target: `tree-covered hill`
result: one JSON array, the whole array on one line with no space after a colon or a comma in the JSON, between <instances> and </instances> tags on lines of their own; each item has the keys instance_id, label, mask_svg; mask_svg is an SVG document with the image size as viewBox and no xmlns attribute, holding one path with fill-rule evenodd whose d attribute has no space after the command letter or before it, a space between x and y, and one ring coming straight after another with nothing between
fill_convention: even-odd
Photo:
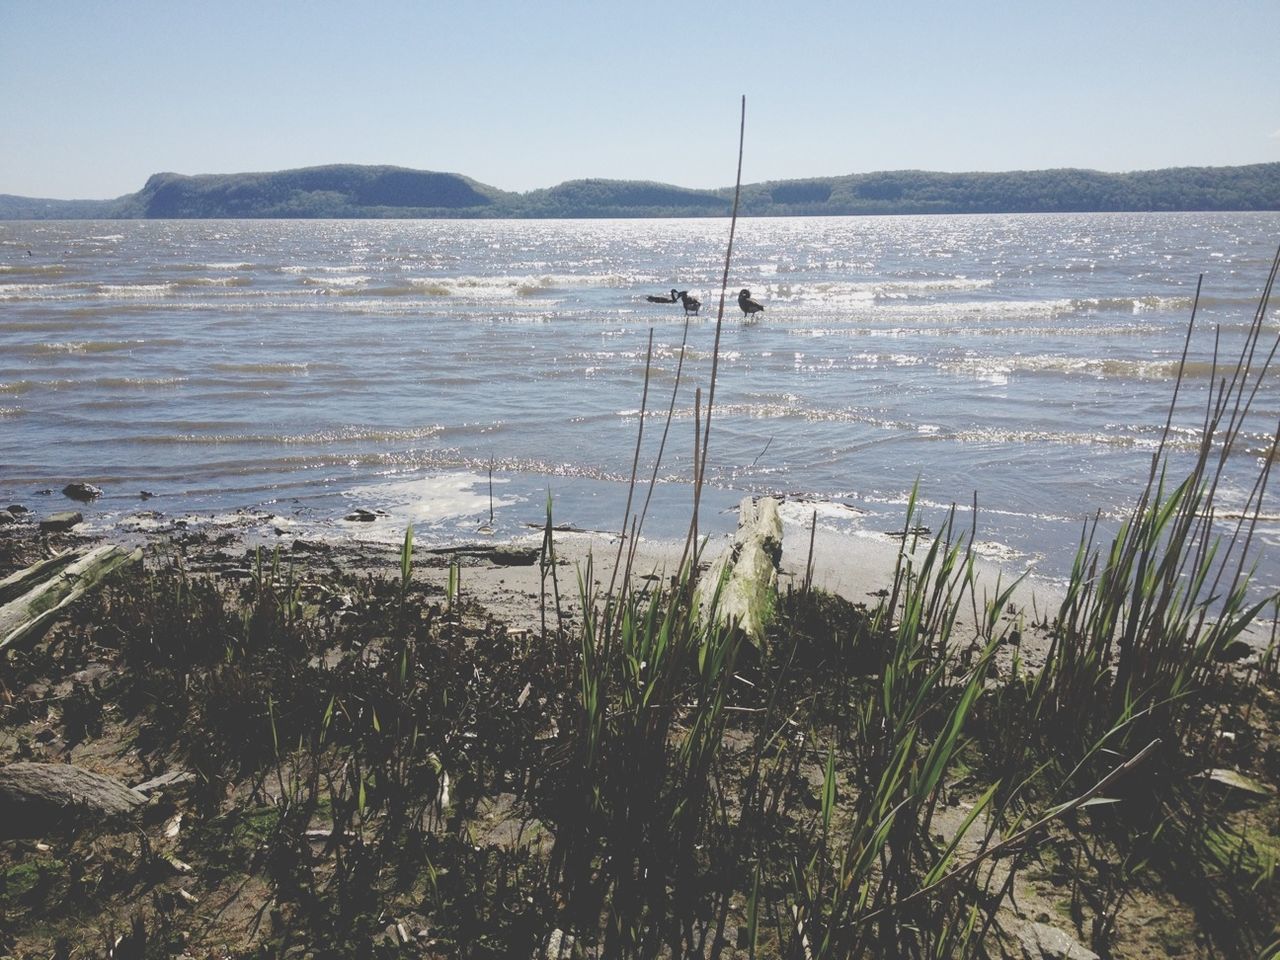
<instances>
[{"instance_id":1,"label":"tree-covered hill","mask_svg":"<svg viewBox=\"0 0 1280 960\"><path fill-rule=\"evenodd\" d=\"M594 179L567 181L549 189L533 191L521 197L522 215L549 218L572 217L659 217L724 216L730 213L731 198L721 197L716 191L694 190L655 182Z\"/></svg>"},{"instance_id":2,"label":"tree-covered hill","mask_svg":"<svg viewBox=\"0 0 1280 960\"><path fill-rule=\"evenodd\" d=\"M749 215L980 213L1214 210L1280 210L1280 162L1236 167L1166 169L1119 174L1077 169L984 173L944 173L910 170L744 185L742 211Z\"/></svg>"},{"instance_id":3,"label":"tree-covered hill","mask_svg":"<svg viewBox=\"0 0 1280 960\"><path fill-rule=\"evenodd\" d=\"M503 192L455 174L420 171L384 166L335 165L266 173L190 176L162 172L151 177L140 192L125 200L122 216L149 218L275 218L416 217L455 216L464 211L485 211L503 197Z\"/></svg>"},{"instance_id":4,"label":"tree-covered hill","mask_svg":"<svg viewBox=\"0 0 1280 960\"><path fill-rule=\"evenodd\" d=\"M400 218L471 217L511 218L727 216L731 208L732 189L699 190L652 182L586 179L521 194L501 190L460 175L386 166L333 165L267 173L186 176L174 173L155 173L139 192L112 200L66 201L0 195L0 219L155 218ZM908 170L750 184L743 186L741 213L754 216L1202 210L1219 211L1280 210L1280 162L1231 167L1174 168L1121 174L1075 169L1033 171L948 173Z\"/></svg>"}]
</instances>

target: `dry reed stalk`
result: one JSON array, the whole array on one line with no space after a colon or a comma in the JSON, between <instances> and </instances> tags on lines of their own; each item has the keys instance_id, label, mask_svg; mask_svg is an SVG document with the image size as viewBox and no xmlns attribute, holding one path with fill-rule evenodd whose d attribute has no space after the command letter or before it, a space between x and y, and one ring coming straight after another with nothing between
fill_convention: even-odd
<instances>
[{"instance_id":1,"label":"dry reed stalk","mask_svg":"<svg viewBox=\"0 0 1280 960\"><path fill-rule=\"evenodd\" d=\"M698 517L709 447L709 441L718 369L727 287L740 202L742 169L745 139L745 94L741 99L739 150L729 236L726 250L717 315L705 420L703 427L700 457L695 463L694 500L692 519L681 562L681 569L690 558L691 551L696 556Z\"/></svg>"}]
</instances>

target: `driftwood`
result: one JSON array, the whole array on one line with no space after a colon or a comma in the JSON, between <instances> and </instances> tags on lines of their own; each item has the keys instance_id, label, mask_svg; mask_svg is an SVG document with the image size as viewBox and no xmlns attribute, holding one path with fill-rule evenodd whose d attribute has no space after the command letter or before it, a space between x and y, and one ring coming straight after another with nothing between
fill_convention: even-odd
<instances>
[{"instance_id":1,"label":"driftwood","mask_svg":"<svg viewBox=\"0 0 1280 960\"><path fill-rule=\"evenodd\" d=\"M715 611L717 622L727 625L734 624L757 647L763 647L767 628L776 613L778 571L782 553L782 527L777 500L765 497L755 501L745 497L740 505L739 525L730 544L702 577L698 588L697 601L704 616L708 615L717 587L720 591Z\"/></svg>"},{"instance_id":2,"label":"driftwood","mask_svg":"<svg viewBox=\"0 0 1280 960\"><path fill-rule=\"evenodd\" d=\"M3 581L9 590L25 588L24 592L0 605L0 650L39 637L67 606L103 581L112 571L141 559L141 550L128 551L115 545L103 545L81 555L63 555L53 559L59 561L71 556L68 563L43 561Z\"/></svg>"},{"instance_id":3,"label":"driftwood","mask_svg":"<svg viewBox=\"0 0 1280 960\"><path fill-rule=\"evenodd\" d=\"M129 817L146 803L146 797L114 779L68 764L19 762L0 768L0 835L7 838L42 836L52 832L63 832Z\"/></svg>"},{"instance_id":4,"label":"driftwood","mask_svg":"<svg viewBox=\"0 0 1280 960\"><path fill-rule=\"evenodd\" d=\"M36 585L49 579L76 560L81 554L74 551L65 551L18 571L0 581L0 604L6 604L13 599L20 596Z\"/></svg>"},{"instance_id":5,"label":"driftwood","mask_svg":"<svg viewBox=\"0 0 1280 960\"><path fill-rule=\"evenodd\" d=\"M541 552L541 547L525 547L516 545L496 544L469 544L458 546L427 549L423 552L429 555L474 558L485 560L495 566L530 566L538 562Z\"/></svg>"},{"instance_id":6,"label":"driftwood","mask_svg":"<svg viewBox=\"0 0 1280 960\"><path fill-rule=\"evenodd\" d=\"M175 770L158 776L133 786L132 790L142 794L150 795L155 792L162 792L168 788L180 786L195 780L195 775L187 771Z\"/></svg>"}]
</instances>

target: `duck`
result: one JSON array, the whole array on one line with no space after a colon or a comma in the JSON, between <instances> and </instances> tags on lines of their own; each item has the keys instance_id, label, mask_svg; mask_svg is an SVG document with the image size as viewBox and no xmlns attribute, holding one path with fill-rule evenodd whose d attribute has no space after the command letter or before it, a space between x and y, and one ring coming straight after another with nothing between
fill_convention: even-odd
<instances>
[{"instance_id":1,"label":"duck","mask_svg":"<svg viewBox=\"0 0 1280 960\"><path fill-rule=\"evenodd\" d=\"M686 316L693 315L698 315L701 305L699 300L690 296L686 290L678 294L678 298L682 303Z\"/></svg>"},{"instance_id":2,"label":"duck","mask_svg":"<svg viewBox=\"0 0 1280 960\"><path fill-rule=\"evenodd\" d=\"M646 300L651 303L675 303L678 298L676 289L672 288L669 296L653 295L646 296Z\"/></svg>"},{"instance_id":3,"label":"duck","mask_svg":"<svg viewBox=\"0 0 1280 960\"><path fill-rule=\"evenodd\" d=\"M744 319L756 313L763 312L765 308L758 302L752 299L750 290L743 288L738 295L738 304L744 315Z\"/></svg>"}]
</instances>

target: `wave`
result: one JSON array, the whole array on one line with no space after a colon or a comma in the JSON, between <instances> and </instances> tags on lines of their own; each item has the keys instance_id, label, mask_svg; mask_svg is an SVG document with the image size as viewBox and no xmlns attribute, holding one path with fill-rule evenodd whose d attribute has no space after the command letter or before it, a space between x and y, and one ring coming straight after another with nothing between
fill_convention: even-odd
<instances>
[{"instance_id":1,"label":"wave","mask_svg":"<svg viewBox=\"0 0 1280 960\"><path fill-rule=\"evenodd\" d=\"M236 373L270 374L274 373L297 374L305 374L314 368L337 368L336 364L324 363L320 364L303 362L242 362L238 363L220 362L211 365L212 369L223 372Z\"/></svg>"},{"instance_id":2,"label":"wave","mask_svg":"<svg viewBox=\"0 0 1280 960\"><path fill-rule=\"evenodd\" d=\"M233 275L232 277L206 277L151 283L111 284L68 281L53 283L0 283L0 300L36 300L40 301L81 299L87 296L102 300L163 300L180 291L215 288L239 288L252 286L252 279Z\"/></svg>"},{"instance_id":3,"label":"wave","mask_svg":"<svg viewBox=\"0 0 1280 960\"><path fill-rule=\"evenodd\" d=\"M872 285L872 294L875 300L890 300L936 294L940 292L963 292L987 289L993 287L993 280L963 277L954 277L945 279L878 282Z\"/></svg>"},{"instance_id":4,"label":"wave","mask_svg":"<svg viewBox=\"0 0 1280 960\"><path fill-rule=\"evenodd\" d=\"M996 316L1045 314L1050 315L1116 313L1139 314L1190 310L1193 300L1190 296L1139 295L1116 297L1059 297L1040 299L987 299L939 298L938 294L971 292L991 289L993 280L957 278L953 280L924 281L860 282L768 283L760 294L763 299L792 304L815 304L831 307L861 307L878 314L886 311L913 315L926 314L962 315L977 314Z\"/></svg>"},{"instance_id":5,"label":"wave","mask_svg":"<svg viewBox=\"0 0 1280 960\"><path fill-rule=\"evenodd\" d=\"M246 287L251 286L253 282L251 278L238 276L231 276L227 277L203 277L184 280L173 281L171 286L177 289L213 287Z\"/></svg>"},{"instance_id":6,"label":"wave","mask_svg":"<svg viewBox=\"0 0 1280 960\"><path fill-rule=\"evenodd\" d=\"M299 283L325 294L338 296L403 297L419 296L448 297L488 301L502 299L535 297L553 291L578 287L627 286L632 279L616 274L573 275L569 274L417 277L382 278L363 274L352 276L327 276L317 269L302 272Z\"/></svg>"},{"instance_id":7,"label":"wave","mask_svg":"<svg viewBox=\"0 0 1280 960\"><path fill-rule=\"evenodd\" d=\"M939 361L939 370L985 379L994 376L1007 376L1016 373L1054 374L1102 379L1149 380L1174 380L1178 374L1180 362L1177 358L1155 359L1126 359L1087 357L1069 357L1057 355L1032 355L1026 356L976 357ZM1203 379L1224 375L1230 371L1226 362L1187 361L1182 370L1184 378Z\"/></svg>"},{"instance_id":8,"label":"wave","mask_svg":"<svg viewBox=\"0 0 1280 960\"><path fill-rule=\"evenodd\" d=\"M168 269L187 271L204 271L208 270L217 271L223 270L232 271L250 270L255 269L255 264L242 261L230 261L224 262L214 261L212 262L190 263L182 263L170 265Z\"/></svg>"},{"instance_id":9,"label":"wave","mask_svg":"<svg viewBox=\"0 0 1280 960\"><path fill-rule=\"evenodd\" d=\"M60 264L40 263L0 264L0 276L8 275L19 276L58 276L64 274L66 270L65 266Z\"/></svg>"},{"instance_id":10,"label":"wave","mask_svg":"<svg viewBox=\"0 0 1280 960\"><path fill-rule=\"evenodd\" d=\"M175 284L171 282L162 283L114 284L98 284L95 293L101 297L125 298L129 297L153 298L166 296L174 290Z\"/></svg>"},{"instance_id":11,"label":"wave","mask_svg":"<svg viewBox=\"0 0 1280 960\"><path fill-rule=\"evenodd\" d=\"M0 419L13 418L21 415L25 412L21 407L10 407L0 406Z\"/></svg>"},{"instance_id":12,"label":"wave","mask_svg":"<svg viewBox=\"0 0 1280 960\"><path fill-rule=\"evenodd\" d=\"M291 275L330 274L363 273L368 270L367 266L351 264L343 265L302 265L292 264L276 268L278 272Z\"/></svg>"},{"instance_id":13,"label":"wave","mask_svg":"<svg viewBox=\"0 0 1280 960\"><path fill-rule=\"evenodd\" d=\"M788 335L813 339L830 338L878 338L899 339L923 337L963 339L976 338L1009 337L1027 341L1046 338L1086 337L1092 340L1100 339L1131 338L1143 332L1139 324L1109 325L1083 325L1033 326L1025 324L980 326L958 324L944 321L926 324L873 326L864 325L786 328L784 332Z\"/></svg>"},{"instance_id":14,"label":"wave","mask_svg":"<svg viewBox=\"0 0 1280 960\"><path fill-rule=\"evenodd\" d=\"M399 442L429 439L441 434L445 428L438 424L409 428L340 427L301 434L237 434L233 433L201 434L192 433L152 435L130 438L130 442L154 445L198 444L217 445L237 444L252 445L319 445L355 442Z\"/></svg>"},{"instance_id":15,"label":"wave","mask_svg":"<svg viewBox=\"0 0 1280 960\"><path fill-rule=\"evenodd\" d=\"M1193 304L1193 298L1189 296L1149 296L1081 298L1076 298L1071 301L1074 310L1081 312L1103 312L1118 311L1136 313L1156 311L1189 310Z\"/></svg>"},{"instance_id":16,"label":"wave","mask_svg":"<svg viewBox=\"0 0 1280 960\"><path fill-rule=\"evenodd\" d=\"M722 418L736 417L765 420L796 420L813 423L851 424L872 428L881 433L897 435L874 437L862 440L862 445L892 440L910 440L959 443L967 445L1037 445L1041 444L1087 446L1154 451L1159 445L1159 430L1141 436L1124 430L1131 429L1119 425L1100 431L1073 431L1034 428L963 427L956 429L945 428L938 424L890 419L854 409L826 409L806 406L797 400L780 399L775 401L731 403L716 406L717 415ZM1199 446L1198 431L1173 431L1166 445L1170 450L1193 453ZM675 417L681 420L692 420L695 411L689 407L676 410ZM1239 444L1239 454L1257 456L1258 452ZM635 417L635 410L618 411L619 416Z\"/></svg>"},{"instance_id":17,"label":"wave","mask_svg":"<svg viewBox=\"0 0 1280 960\"><path fill-rule=\"evenodd\" d=\"M912 280L841 281L827 280L796 282L785 280L768 281L756 292L758 296L777 301L840 303L844 302L872 304L878 301L891 301L925 297L934 297L940 293L973 291L987 289L993 286L994 280L987 278L958 277Z\"/></svg>"},{"instance_id":18,"label":"wave","mask_svg":"<svg viewBox=\"0 0 1280 960\"><path fill-rule=\"evenodd\" d=\"M0 299L68 299L75 295L72 291L83 291L92 289L93 285L79 282L61 282L57 283L0 283Z\"/></svg>"},{"instance_id":19,"label":"wave","mask_svg":"<svg viewBox=\"0 0 1280 960\"><path fill-rule=\"evenodd\" d=\"M25 379L15 381L0 383L0 394L16 395L39 389L59 389L77 386L77 381L64 379L54 380L42 380L34 381Z\"/></svg>"},{"instance_id":20,"label":"wave","mask_svg":"<svg viewBox=\"0 0 1280 960\"><path fill-rule=\"evenodd\" d=\"M94 386L105 389L139 389L173 387L187 382L188 377L176 376L170 377L104 377L96 378L89 382Z\"/></svg>"},{"instance_id":21,"label":"wave","mask_svg":"<svg viewBox=\"0 0 1280 960\"><path fill-rule=\"evenodd\" d=\"M32 355L87 354L106 353L131 350L143 347L166 346L183 346L187 341L173 338L155 338L149 339L88 341L73 341L40 343L20 348L16 351Z\"/></svg>"},{"instance_id":22,"label":"wave","mask_svg":"<svg viewBox=\"0 0 1280 960\"><path fill-rule=\"evenodd\" d=\"M372 278L368 275L357 275L355 276L342 276L322 277L302 276L299 281L303 286L342 289L358 287L366 283Z\"/></svg>"}]
</instances>

